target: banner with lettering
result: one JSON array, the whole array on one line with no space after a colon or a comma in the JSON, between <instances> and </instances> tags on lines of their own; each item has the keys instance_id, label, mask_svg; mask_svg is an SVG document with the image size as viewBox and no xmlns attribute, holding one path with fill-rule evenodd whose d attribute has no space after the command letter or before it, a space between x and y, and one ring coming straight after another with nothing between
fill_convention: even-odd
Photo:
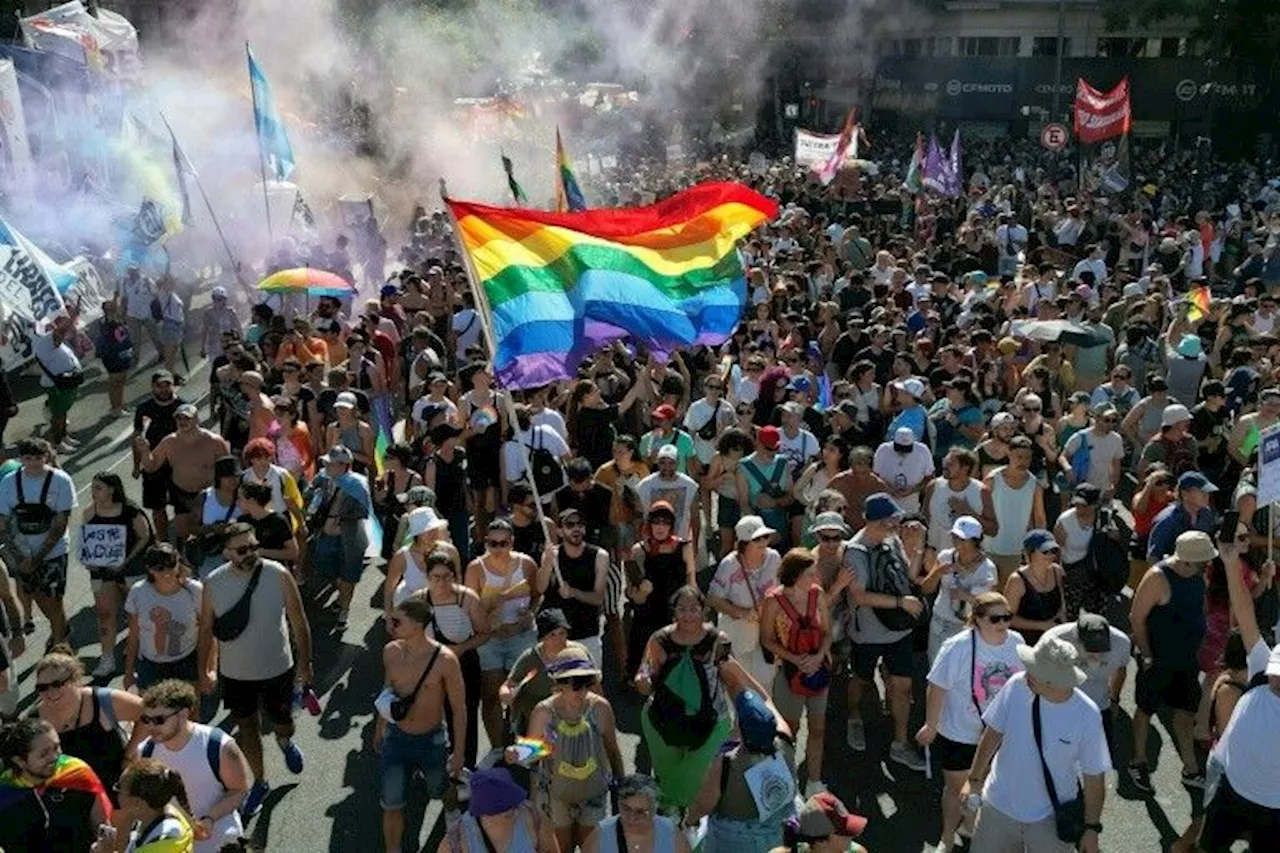
<instances>
[{"instance_id":1,"label":"banner with lettering","mask_svg":"<svg viewBox=\"0 0 1280 853\"><path fill-rule=\"evenodd\" d=\"M81 539L79 557L81 565L86 567L117 568L123 565L127 556L126 545L126 527L122 524L86 524L81 527Z\"/></svg>"},{"instance_id":2,"label":"banner with lettering","mask_svg":"<svg viewBox=\"0 0 1280 853\"><path fill-rule=\"evenodd\" d=\"M78 281L75 271L56 263L0 217L0 299L5 327L4 338L25 339L26 356L29 356L29 338L32 328L42 330L49 319L66 310L62 293L71 291Z\"/></svg>"},{"instance_id":3,"label":"banner with lettering","mask_svg":"<svg viewBox=\"0 0 1280 853\"><path fill-rule=\"evenodd\" d=\"M795 129L795 150L794 159L796 168L807 169L815 167L827 161L836 149L840 138L840 134L819 134L803 129Z\"/></svg>"},{"instance_id":4,"label":"banner with lettering","mask_svg":"<svg viewBox=\"0 0 1280 853\"><path fill-rule=\"evenodd\" d=\"M1132 120L1128 80L1126 76L1113 90L1104 93L1092 87L1082 78L1078 80L1074 109L1074 126L1078 140L1085 144L1100 142L1130 133Z\"/></svg>"}]
</instances>

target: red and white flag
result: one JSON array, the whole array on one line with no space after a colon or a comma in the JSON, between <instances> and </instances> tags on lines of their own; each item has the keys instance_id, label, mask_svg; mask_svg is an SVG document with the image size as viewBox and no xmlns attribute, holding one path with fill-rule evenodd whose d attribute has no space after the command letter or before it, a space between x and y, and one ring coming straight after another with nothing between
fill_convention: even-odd
<instances>
[{"instance_id":1,"label":"red and white flag","mask_svg":"<svg viewBox=\"0 0 1280 853\"><path fill-rule=\"evenodd\" d=\"M1095 89L1082 79L1078 79L1077 90L1074 105L1074 129L1079 141L1086 144L1098 142L1129 133L1132 120L1130 103L1129 82L1126 76L1112 91L1104 93Z\"/></svg>"}]
</instances>

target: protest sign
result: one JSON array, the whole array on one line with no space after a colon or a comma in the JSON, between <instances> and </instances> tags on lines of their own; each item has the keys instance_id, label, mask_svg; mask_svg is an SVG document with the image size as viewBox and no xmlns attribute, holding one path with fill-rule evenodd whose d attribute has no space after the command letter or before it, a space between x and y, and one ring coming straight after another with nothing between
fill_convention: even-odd
<instances>
[{"instance_id":1,"label":"protest sign","mask_svg":"<svg viewBox=\"0 0 1280 853\"><path fill-rule=\"evenodd\" d=\"M123 564L127 555L126 548L126 528L121 524L87 524L81 527L80 563L87 567L117 568Z\"/></svg>"}]
</instances>

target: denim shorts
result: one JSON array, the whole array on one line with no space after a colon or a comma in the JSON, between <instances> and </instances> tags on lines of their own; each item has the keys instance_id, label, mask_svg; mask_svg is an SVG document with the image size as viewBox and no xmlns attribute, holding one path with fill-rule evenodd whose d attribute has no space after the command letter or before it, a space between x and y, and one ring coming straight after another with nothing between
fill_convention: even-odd
<instances>
[{"instance_id":1,"label":"denim shorts","mask_svg":"<svg viewBox=\"0 0 1280 853\"><path fill-rule=\"evenodd\" d=\"M421 772L424 778L425 789L429 797L440 797L444 790L446 781L446 765L450 748L448 735L443 724L431 731L423 734L406 734L393 723L388 722L384 738L380 760L381 778L381 792L380 803L384 811L403 810L406 801L408 781L414 771Z\"/></svg>"},{"instance_id":2,"label":"denim shorts","mask_svg":"<svg viewBox=\"0 0 1280 853\"><path fill-rule=\"evenodd\" d=\"M537 642L536 630L531 630L503 638L492 637L477 649L482 671L500 671L507 674L522 654Z\"/></svg>"}]
</instances>

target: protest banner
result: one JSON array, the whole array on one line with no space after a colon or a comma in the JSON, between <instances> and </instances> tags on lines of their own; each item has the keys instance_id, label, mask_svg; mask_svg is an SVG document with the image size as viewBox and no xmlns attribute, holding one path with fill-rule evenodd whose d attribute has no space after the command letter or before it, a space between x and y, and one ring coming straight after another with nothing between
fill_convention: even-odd
<instances>
[{"instance_id":1,"label":"protest banner","mask_svg":"<svg viewBox=\"0 0 1280 853\"><path fill-rule=\"evenodd\" d=\"M81 564L86 567L115 568L123 564L127 555L126 546L126 527L118 524L86 524L81 527L79 559Z\"/></svg>"}]
</instances>

